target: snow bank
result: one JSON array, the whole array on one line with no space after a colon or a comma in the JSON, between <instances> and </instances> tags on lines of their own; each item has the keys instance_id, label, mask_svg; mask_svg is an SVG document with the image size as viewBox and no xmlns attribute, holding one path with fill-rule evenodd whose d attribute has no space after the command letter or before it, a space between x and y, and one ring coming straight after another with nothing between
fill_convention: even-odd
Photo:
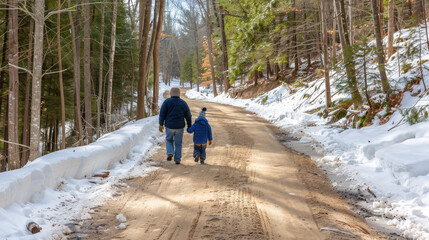
<instances>
[{"instance_id":1,"label":"snow bank","mask_svg":"<svg viewBox=\"0 0 429 240\"><path fill-rule=\"evenodd\" d=\"M158 145L164 140L164 135L158 131L158 115L134 122L130 122L117 131L105 135L93 143L85 146L58 151L39 158L20 169L8 172L0 173L0 239L20 239L62 239L64 232L70 232L68 225L81 225L82 220L91 219L92 208L101 205L104 201L117 197L117 190L126 186L120 179L144 176L156 169L155 163L148 159L159 149ZM33 235L26 229L26 225L30 220L39 224L43 229L40 233ZM159 104L164 101L163 92L171 88L160 82L160 95ZM102 173L108 170L110 174L106 178L92 177L94 173ZM122 222L120 227L126 227L126 223ZM178 85L177 81L173 81L172 86ZM121 216L120 220L127 220Z\"/></svg>"},{"instance_id":2,"label":"snow bank","mask_svg":"<svg viewBox=\"0 0 429 240\"><path fill-rule=\"evenodd\" d=\"M55 152L41 157L33 161L22 168L0 174L0 208L6 208L15 202L26 202L30 200L34 194L39 192L47 188L57 188L61 179L74 178L84 178L90 176L96 171L100 169L109 169L115 163L126 158L131 149L147 132L145 128L149 125L157 125L158 117L152 117L129 124L114 132L105 135L95 142L85 146L67 149Z\"/></svg>"},{"instance_id":3,"label":"snow bank","mask_svg":"<svg viewBox=\"0 0 429 240\"><path fill-rule=\"evenodd\" d=\"M354 192L365 191L367 197L373 201L372 210L389 220L388 224L401 231L404 236L419 239L429 239L429 121L413 125L404 124L389 131L401 117L400 113L395 113L387 124L383 125L378 124L360 129L348 129L334 128L328 125L326 121L314 114L304 113L308 109L313 109L320 106L316 100L313 106L303 101L304 89L300 89L291 95L286 86L281 86L254 99L233 99L222 93L214 98L212 94L190 90L186 93L187 97L241 107L253 112L280 127L290 132L303 143L313 143L313 147L319 151L324 157L315 160L319 167L327 171L333 185L340 191ZM367 187L377 196L376 200L366 191ZM403 105L413 100L404 98Z\"/></svg>"},{"instance_id":4,"label":"snow bank","mask_svg":"<svg viewBox=\"0 0 429 240\"><path fill-rule=\"evenodd\" d=\"M422 81L418 84L408 86L407 91L403 91L409 82L421 78L420 66L420 56L423 62L422 67L425 84L429 87L429 51L426 44L418 44L424 40L425 28L411 28L395 34L395 46L397 50L386 64L389 81L394 92L403 92L403 97L401 103L385 124L381 125L379 116L383 116L387 110L383 110L374 118L372 126L356 129L349 128L345 118L332 125L328 124L329 119L324 119L315 114L323 111L325 99L325 91L324 78L307 83L306 79L302 79L301 84L292 90L287 86L280 86L273 90L251 99L234 99L222 93L215 98L212 93L202 88L200 93L193 89L188 91L186 95L191 98L231 105L244 108L268 120L291 133L303 143L310 143L323 157L314 161L327 172L334 187L341 191L363 194L372 205L370 210L384 218L393 230L399 230L404 237L416 239L429 239L429 123L427 119L420 123L413 125L408 124L402 113L416 106L429 112L429 98ZM372 53L366 57L370 60L367 65L367 75L372 79L369 88L372 93L372 100L381 103L385 95L377 93L377 89L381 89L376 61L370 61L376 56ZM350 98L349 94L343 92L344 72L331 72L331 82L332 102L337 102ZM362 59L357 57L357 75L362 91L363 85ZM422 55L417 51L407 51L411 48L421 49ZM377 217L368 219L377 222ZM367 189L377 196L376 199ZM375 45L375 40L369 44Z\"/></svg>"}]
</instances>

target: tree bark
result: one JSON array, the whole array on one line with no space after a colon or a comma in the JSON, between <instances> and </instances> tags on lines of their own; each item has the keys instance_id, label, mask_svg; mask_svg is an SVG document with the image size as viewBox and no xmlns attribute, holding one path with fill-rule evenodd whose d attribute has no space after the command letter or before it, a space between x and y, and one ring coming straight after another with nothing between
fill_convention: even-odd
<instances>
[{"instance_id":1,"label":"tree bark","mask_svg":"<svg viewBox=\"0 0 429 240\"><path fill-rule=\"evenodd\" d=\"M35 13L35 26L34 43L33 66L32 96L31 111L31 119L30 142L30 160L36 159L40 154L39 150L40 134L40 114L41 92L41 85L43 58L43 49L44 27L44 16L45 0L37 0L34 5Z\"/></svg>"},{"instance_id":2,"label":"tree bark","mask_svg":"<svg viewBox=\"0 0 429 240\"><path fill-rule=\"evenodd\" d=\"M223 74L222 72L225 89L225 93L227 93L230 87L230 85L228 77L228 68L229 70L228 62L227 43L225 31L225 27L224 20L225 14L223 6L219 6L220 13L219 16L219 23L221 35L222 56L223 72Z\"/></svg>"},{"instance_id":3,"label":"tree bark","mask_svg":"<svg viewBox=\"0 0 429 240\"><path fill-rule=\"evenodd\" d=\"M394 35L394 30L395 32L394 25L394 0L388 0L388 41L387 54L389 59L394 53L393 45Z\"/></svg>"},{"instance_id":4,"label":"tree bark","mask_svg":"<svg viewBox=\"0 0 429 240\"><path fill-rule=\"evenodd\" d=\"M57 43L58 53L59 75L60 91L61 111L61 130L62 128L61 137L62 137L61 142L61 149L65 149L66 140L66 136L65 121L66 121L65 116L65 107L64 92L64 88L62 70L62 54L61 43L60 26L61 22L60 21L60 13L58 13L57 16ZM62 9L61 8L61 1L58 1L58 10Z\"/></svg>"},{"instance_id":5,"label":"tree bark","mask_svg":"<svg viewBox=\"0 0 429 240\"><path fill-rule=\"evenodd\" d=\"M378 0L379 13L378 17L379 15L379 27L382 38L384 38L385 33L384 32L384 0Z\"/></svg>"},{"instance_id":6,"label":"tree bark","mask_svg":"<svg viewBox=\"0 0 429 240\"><path fill-rule=\"evenodd\" d=\"M348 81L348 85L351 92L352 98L357 104L362 104L362 97L359 91L356 76L355 62L354 60L352 47L349 40L350 40L348 32L345 9L344 4L344 0L340 0L340 13L338 16L338 20L340 28L339 27L340 32L340 36L342 47L343 57Z\"/></svg>"},{"instance_id":7,"label":"tree bark","mask_svg":"<svg viewBox=\"0 0 429 240\"><path fill-rule=\"evenodd\" d=\"M197 31L195 31L195 38L196 46L195 44L196 60L196 80L197 88L197 92L199 92L199 84L200 86L199 81L199 55L198 42L198 38Z\"/></svg>"},{"instance_id":8,"label":"tree bark","mask_svg":"<svg viewBox=\"0 0 429 240\"><path fill-rule=\"evenodd\" d=\"M157 27L157 23L159 12L159 8L160 0L155 0L154 16L151 24L152 26L152 31L150 35L150 40L146 61L146 78L145 76L146 85L147 87L148 85L149 79L152 61L150 60L153 60L153 50L155 42L155 39ZM146 87L145 90L145 95L147 99L149 97L148 92L148 88ZM152 109L152 104L148 101L147 103L150 110ZM148 35L148 39L149 41L149 37Z\"/></svg>"},{"instance_id":9,"label":"tree bark","mask_svg":"<svg viewBox=\"0 0 429 240\"><path fill-rule=\"evenodd\" d=\"M113 82L114 68L114 57L115 53L116 37L116 33L117 11L117 0L113 0L113 16L112 23L111 40L111 44L109 54L109 69L107 93L107 102L106 106L107 116L107 128L109 132L111 129L111 122L112 100Z\"/></svg>"},{"instance_id":10,"label":"tree bark","mask_svg":"<svg viewBox=\"0 0 429 240\"><path fill-rule=\"evenodd\" d=\"M92 142L93 129L92 122L92 115L91 92L91 78L90 55L91 48L90 25L90 0L84 0L85 5L84 6L84 95L85 117L85 131L88 142Z\"/></svg>"},{"instance_id":11,"label":"tree bark","mask_svg":"<svg viewBox=\"0 0 429 240\"><path fill-rule=\"evenodd\" d=\"M10 143L8 145L8 169L11 170L17 169L21 167L20 160L19 147L18 126L18 115L19 93L19 89L18 60L19 56L18 41L18 0L9 0L10 7L9 12L9 20L8 24L9 28L9 82L8 105L8 139Z\"/></svg>"},{"instance_id":12,"label":"tree bark","mask_svg":"<svg viewBox=\"0 0 429 240\"><path fill-rule=\"evenodd\" d=\"M5 26L3 43L2 52L2 57L0 65L2 67L6 59L7 46L8 38L8 12L10 11L6 11L5 22ZM6 166L7 144L8 143L4 142L3 149L3 155L0 154L0 172L2 172L6 171ZM3 89L5 72L1 67L0 70L0 89ZM7 116L5 116L4 127L4 140L8 140L7 137ZM2 112L3 104L3 97L0 97L0 113ZM7 115L7 103L6 106L6 114L4 115Z\"/></svg>"},{"instance_id":13,"label":"tree bark","mask_svg":"<svg viewBox=\"0 0 429 240\"><path fill-rule=\"evenodd\" d=\"M427 46L429 50L429 38L428 31L427 22L426 13L425 6L425 2L423 2L423 14L425 26L426 40Z\"/></svg>"},{"instance_id":14,"label":"tree bark","mask_svg":"<svg viewBox=\"0 0 429 240\"><path fill-rule=\"evenodd\" d=\"M336 65L337 50L336 33L337 31L336 26L337 28L337 23L335 15L337 15L335 0L334 1L334 10L333 25L332 42L332 66L334 67L335 63Z\"/></svg>"},{"instance_id":15,"label":"tree bark","mask_svg":"<svg viewBox=\"0 0 429 240\"><path fill-rule=\"evenodd\" d=\"M148 48L148 38L150 27L151 8L152 0L140 0L140 32L139 37L140 35L139 42L140 42L139 49L140 47L139 56L139 73L138 90L137 113L137 119L141 119L145 117L146 114L145 107L146 77L147 75L146 63Z\"/></svg>"},{"instance_id":16,"label":"tree bark","mask_svg":"<svg viewBox=\"0 0 429 240\"><path fill-rule=\"evenodd\" d=\"M215 75L214 62L213 58L213 54L211 32L210 15L211 17L209 2L211 0L207 0L207 11L206 22L207 32L209 55L209 60L211 71L213 86L213 93L216 98L217 95L217 91Z\"/></svg>"},{"instance_id":17,"label":"tree bark","mask_svg":"<svg viewBox=\"0 0 429 240\"><path fill-rule=\"evenodd\" d=\"M132 10L131 0L128 0L128 6L129 10L131 38L130 41L130 56L132 68L131 77L132 77L131 82L131 97L129 111L129 118L133 117L132 116L133 107L134 99L134 86L135 74L134 69L135 65L134 54L134 44L133 37L134 37L133 33L135 29L135 24L136 26L135 19L136 9L138 4L137 0L134 4L133 8Z\"/></svg>"},{"instance_id":18,"label":"tree bark","mask_svg":"<svg viewBox=\"0 0 429 240\"><path fill-rule=\"evenodd\" d=\"M22 143L24 145L29 146L29 118L30 110L31 78L31 74L27 72L26 80L26 84L25 101L23 119ZM30 28L28 38L29 36L29 42L27 61L27 69L31 69L32 63L33 41L34 41L33 37L34 33L34 20L30 18ZM29 153L29 149L27 148L22 148L21 165L25 166L28 161Z\"/></svg>"},{"instance_id":19,"label":"tree bark","mask_svg":"<svg viewBox=\"0 0 429 240\"><path fill-rule=\"evenodd\" d=\"M296 15L297 15L295 11L293 11L292 16L293 25L292 36L293 39L292 39L294 51L294 74L295 76L298 72L299 68L299 59L298 52L297 33L297 19ZM296 9L296 1L294 0L292 0L292 8Z\"/></svg>"},{"instance_id":20,"label":"tree bark","mask_svg":"<svg viewBox=\"0 0 429 240\"><path fill-rule=\"evenodd\" d=\"M331 98L330 83L330 79L329 70L330 72L329 65L328 49L327 18L327 6L328 8L327 0L323 0L320 4L321 8L322 26L323 46L324 63L324 67L325 73L324 71L325 81L325 86L326 104L326 108L329 108L331 105Z\"/></svg>"},{"instance_id":21,"label":"tree bark","mask_svg":"<svg viewBox=\"0 0 429 240\"><path fill-rule=\"evenodd\" d=\"M348 12L349 18L349 30L350 44L353 45L354 43L354 31L352 21L353 20L352 15L352 7L353 3L352 0L349 0Z\"/></svg>"},{"instance_id":22,"label":"tree bark","mask_svg":"<svg viewBox=\"0 0 429 240\"><path fill-rule=\"evenodd\" d=\"M160 0L159 11L158 15L157 28L154 45L153 55L154 73L153 93L152 110L153 115L156 115L158 112L159 87L159 45L162 31L163 19L164 15L165 3L166 0Z\"/></svg>"},{"instance_id":23,"label":"tree bark","mask_svg":"<svg viewBox=\"0 0 429 240\"><path fill-rule=\"evenodd\" d=\"M81 114L80 87L80 0L77 0L78 9L76 15L76 27L73 21L72 11L69 11L69 17L71 28L72 37L73 59L73 64L74 72L73 70L74 80L74 87L75 87L74 91L75 95L74 110L75 125L74 127L78 134L78 145L83 145L83 141L82 120ZM68 7L70 8L72 3L68 0Z\"/></svg>"},{"instance_id":24,"label":"tree bark","mask_svg":"<svg viewBox=\"0 0 429 240\"><path fill-rule=\"evenodd\" d=\"M376 40L376 45L377 47L376 52L377 56L378 68L379 69L383 92L388 95L390 94L390 86L387 77L385 69L384 58L384 52L383 47L382 36L380 30L379 14L378 10L379 8L377 5L377 0L371 0L372 10L373 12L374 28Z\"/></svg>"},{"instance_id":25,"label":"tree bark","mask_svg":"<svg viewBox=\"0 0 429 240\"><path fill-rule=\"evenodd\" d=\"M105 22L104 11L105 5L103 0L103 2L101 6L101 21L100 38L99 69L99 77L97 101L97 137L98 139L101 135L101 104L103 93L103 76L104 44L104 28Z\"/></svg>"}]
</instances>

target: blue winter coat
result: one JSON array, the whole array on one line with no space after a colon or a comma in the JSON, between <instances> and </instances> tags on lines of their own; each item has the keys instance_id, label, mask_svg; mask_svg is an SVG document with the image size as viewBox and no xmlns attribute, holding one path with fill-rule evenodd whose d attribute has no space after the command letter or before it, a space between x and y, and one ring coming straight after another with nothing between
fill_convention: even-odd
<instances>
[{"instance_id":1,"label":"blue winter coat","mask_svg":"<svg viewBox=\"0 0 429 240\"><path fill-rule=\"evenodd\" d=\"M186 130L190 133L194 132L194 135L193 140L195 144L206 144L208 140L212 141L212 134L211 127L208 122L206 118L201 116L196 119L194 124L189 128Z\"/></svg>"},{"instance_id":2,"label":"blue winter coat","mask_svg":"<svg viewBox=\"0 0 429 240\"><path fill-rule=\"evenodd\" d=\"M192 123L192 118L190 110L186 102L177 96L173 96L173 97L166 99L162 105L159 116L159 125L163 126L164 124L167 128L174 129L182 129L185 127L185 123L184 118L186 121L189 128Z\"/></svg>"}]
</instances>

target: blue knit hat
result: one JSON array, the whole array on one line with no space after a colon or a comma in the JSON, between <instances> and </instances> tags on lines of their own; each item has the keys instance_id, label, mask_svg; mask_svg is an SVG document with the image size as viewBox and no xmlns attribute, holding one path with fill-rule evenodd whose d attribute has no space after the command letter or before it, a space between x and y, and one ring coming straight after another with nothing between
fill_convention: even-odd
<instances>
[{"instance_id":1,"label":"blue knit hat","mask_svg":"<svg viewBox=\"0 0 429 240\"><path fill-rule=\"evenodd\" d=\"M203 107L201 111L199 112L199 116L202 117L206 117L206 113L207 109L206 107Z\"/></svg>"}]
</instances>

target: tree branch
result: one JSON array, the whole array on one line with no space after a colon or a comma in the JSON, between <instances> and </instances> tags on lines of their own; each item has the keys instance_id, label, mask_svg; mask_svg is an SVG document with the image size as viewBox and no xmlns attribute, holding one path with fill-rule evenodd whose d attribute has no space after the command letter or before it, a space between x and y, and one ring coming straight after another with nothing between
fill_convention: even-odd
<instances>
[{"instance_id":1,"label":"tree branch","mask_svg":"<svg viewBox=\"0 0 429 240\"><path fill-rule=\"evenodd\" d=\"M16 68L20 70L22 70L26 72L32 76L33 78L33 73L29 70L25 68L17 66L11 63L8 63L8 65Z\"/></svg>"}]
</instances>

